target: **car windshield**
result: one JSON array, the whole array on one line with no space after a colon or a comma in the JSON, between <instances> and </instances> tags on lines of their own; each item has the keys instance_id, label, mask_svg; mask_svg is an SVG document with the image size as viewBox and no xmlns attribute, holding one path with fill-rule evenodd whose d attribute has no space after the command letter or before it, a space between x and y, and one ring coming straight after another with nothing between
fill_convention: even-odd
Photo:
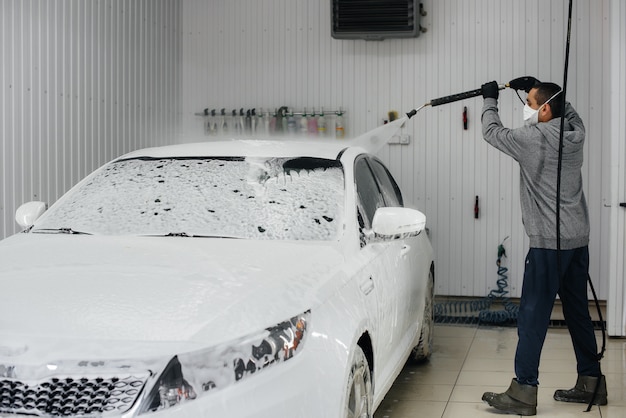
<instances>
[{"instance_id":1,"label":"car windshield","mask_svg":"<svg viewBox=\"0 0 626 418\"><path fill-rule=\"evenodd\" d=\"M138 235L216 237L283 240L335 240L342 229L344 205L344 177L341 163L336 160L312 158L235 158L206 157L202 158L141 158L122 160L109 164L53 206L35 225L31 232L71 231L107 235Z\"/></svg>"}]
</instances>

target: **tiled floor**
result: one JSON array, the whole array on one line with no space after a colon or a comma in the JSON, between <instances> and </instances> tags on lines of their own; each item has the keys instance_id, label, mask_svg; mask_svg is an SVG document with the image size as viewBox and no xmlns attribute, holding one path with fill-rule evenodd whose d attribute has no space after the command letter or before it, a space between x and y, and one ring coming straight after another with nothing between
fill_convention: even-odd
<instances>
[{"instance_id":1,"label":"tiled floor","mask_svg":"<svg viewBox=\"0 0 626 418\"><path fill-rule=\"evenodd\" d=\"M375 418L401 418L416 417L467 418L504 416L480 400L484 391L502 392L506 390L513 376L513 361L517 340L516 328L437 325L434 334L435 347L430 361L421 365L408 363L375 413ZM554 391L559 388L570 389L576 382L575 360L570 338L566 329L550 328L543 350L540 368L537 417L608 417L621 418L626 417L626 339L607 339L607 349L601 366L607 380L609 405L600 407L596 406L588 413L583 412L588 405L557 402L552 399ZM601 334L597 332L598 345L601 345Z\"/></svg>"}]
</instances>

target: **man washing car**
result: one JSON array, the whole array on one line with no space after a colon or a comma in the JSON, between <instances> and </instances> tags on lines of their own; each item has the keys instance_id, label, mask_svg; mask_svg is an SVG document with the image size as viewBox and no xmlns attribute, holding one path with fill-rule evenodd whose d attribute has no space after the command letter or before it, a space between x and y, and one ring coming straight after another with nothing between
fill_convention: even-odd
<instances>
[{"instance_id":1,"label":"man washing car","mask_svg":"<svg viewBox=\"0 0 626 418\"><path fill-rule=\"evenodd\" d=\"M510 88L527 91L528 95L524 113L525 126L515 129L503 128L498 112L499 87L495 81L483 85L481 89L484 100L482 115L482 127L484 139L493 146L516 160L520 166L520 198L524 228L530 239L530 248L526 259L518 323L518 343L515 358L515 376L505 393L485 392L481 398L494 408L508 413L527 416L536 415L539 361L556 295L560 295L564 314L571 337L577 362L578 379L573 389L555 391L554 399L558 401L590 403L597 385L598 390L594 400L594 404L603 405L607 403L606 381L601 373L593 325L588 309L587 284L589 261L589 217L583 189L581 172L585 129L581 119L569 102L562 108L561 88L553 83L541 83L530 76L510 81ZM561 206L561 242L560 261L557 250L556 219L556 191L561 117L565 118L560 202Z\"/></svg>"}]
</instances>

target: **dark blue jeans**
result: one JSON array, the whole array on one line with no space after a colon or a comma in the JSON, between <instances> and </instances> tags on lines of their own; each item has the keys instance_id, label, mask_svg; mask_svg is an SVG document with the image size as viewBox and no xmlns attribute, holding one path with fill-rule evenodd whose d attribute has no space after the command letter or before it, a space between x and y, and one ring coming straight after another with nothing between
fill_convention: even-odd
<instances>
[{"instance_id":1,"label":"dark blue jeans","mask_svg":"<svg viewBox=\"0 0 626 418\"><path fill-rule=\"evenodd\" d=\"M561 281L558 276L557 250L531 248L527 254L518 322L518 343L515 358L515 370L517 381L523 384L538 385L538 371L541 352L548 329L551 313L557 293L561 299L564 317L568 327L577 361L577 371L580 376L600 376L600 366L597 357L597 345L592 321L588 310L587 284L589 261L588 246L570 250L561 250Z\"/></svg>"}]
</instances>

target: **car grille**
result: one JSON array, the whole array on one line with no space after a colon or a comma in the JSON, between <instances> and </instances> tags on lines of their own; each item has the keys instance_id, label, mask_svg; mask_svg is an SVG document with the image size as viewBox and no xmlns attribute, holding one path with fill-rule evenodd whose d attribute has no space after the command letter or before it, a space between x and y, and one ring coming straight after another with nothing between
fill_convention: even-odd
<instances>
[{"instance_id":1,"label":"car grille","mask_svg":"<svg viewBox=\"0 0 626 418\"><path fill-rule=\"evenodd\" d=\"M41 416L75 416L96 415L100 416L115 415L128 411L133 405L144 385L148 376L141 377L127 376L126 377L68 378L53 378L46 381L30 384L12 379L6 379L0 380L0 412Z\"/></svg>"}]
</instances>

